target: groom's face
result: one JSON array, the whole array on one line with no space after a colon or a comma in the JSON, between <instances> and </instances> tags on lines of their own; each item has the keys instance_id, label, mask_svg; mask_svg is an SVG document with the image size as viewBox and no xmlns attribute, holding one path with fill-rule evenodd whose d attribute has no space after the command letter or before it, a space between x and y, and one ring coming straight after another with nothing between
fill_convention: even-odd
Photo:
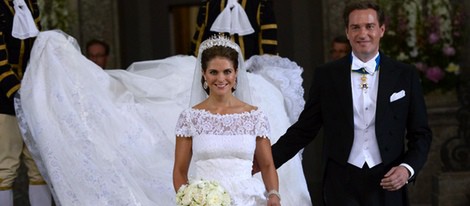
<instances>
[{"instance_id":1,"label":"groom's face","mask_svg":"<svg viewBox=\"0 0 470 206\"><path fill-rule=\"evenodd\" d=\"M349 15L349 21L348 25L346 29L346 34L350 42L353 51L356 56L360 59L365 62L372 58L376 55L379 50L380 39L384 36L385 26L380 24L377 15L376 11L372 9L353 10Z\"/></svg>"}]
</instances>

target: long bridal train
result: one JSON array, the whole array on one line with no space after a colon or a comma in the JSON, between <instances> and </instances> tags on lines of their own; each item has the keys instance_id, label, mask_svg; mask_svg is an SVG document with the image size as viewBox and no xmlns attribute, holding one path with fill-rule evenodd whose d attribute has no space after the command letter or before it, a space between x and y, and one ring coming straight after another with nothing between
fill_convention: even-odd
<instances>
[{"instance_id":1,"label":"long bridal train","mask_svg":"<svg viewBox=\"0 0 470 206\"><path fill-rule=\"evenodd\" d=\"M44 176L52 189L57 205L135 205L164 206L175 205L175 192L172 185L172 173L174 153L176 121L181 111L189 107L189 98L196 58L192 56L174 56L160 60L137 62L133 64L126 70L103 70L82 55L74 39L61 32L47 31L39 34L31 53L30 63L23 79L20 94L16 101L17 114L25 141ZM301 73L302 69L296 64L284 58L273 56L254 56L246 62L254 103L266 112L271 126L271 140L273 144L297 118L304 105ZM282 205L293 206L311 205L299 154L279 169L280 191L282 198Z\"/></svg>"}]
</instances>

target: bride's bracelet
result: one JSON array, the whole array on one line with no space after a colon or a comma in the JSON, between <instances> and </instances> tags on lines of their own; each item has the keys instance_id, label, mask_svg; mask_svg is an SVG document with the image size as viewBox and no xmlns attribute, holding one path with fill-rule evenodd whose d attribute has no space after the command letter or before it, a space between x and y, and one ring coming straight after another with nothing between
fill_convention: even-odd
<instances>
[{"instance_id":1,"label":"bride's bracelet","mask_svg":"<svg viewBox=\"0 0 470 206\"><path fill-rule=\"evenodd\" d=\"M270 196L273 195L278 197L280 201L281 199L280 193L276 190L272 189L274 190L270 190L267 194L267 196L268 200Z\"/></svg>"}]
</instances>

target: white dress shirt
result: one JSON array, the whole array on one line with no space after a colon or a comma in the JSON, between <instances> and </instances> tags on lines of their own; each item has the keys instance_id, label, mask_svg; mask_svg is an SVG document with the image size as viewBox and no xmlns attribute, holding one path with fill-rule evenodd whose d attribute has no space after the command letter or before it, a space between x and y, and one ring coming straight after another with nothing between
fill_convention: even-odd
<instances>
[{"instance_id":1,"label":"white dress shirt","mask_svg":"<svg viewBox=\"0 0 470 206\"><path fill-rule=\"evenodd\" d=\"M368 72L366 82L368 86L366 88L360 87L363 83L361 79L362 74L357 72L352 72L351 77L351 82L354 111L354 139L352 148L348 159L348 163L360 168L364 167L364 163L367 163L368 167L371 168L381 163L382 161L379 149L375 132L375 120L379 73L378 66L376 60L379 55L379 53L373 58L367 62L363 62L360 60L352 52L352 70L357 70L363 68ZM414 175L414 170L410 165L403 163L399 166L404 166L410 173L409 179Z\"/></svg>"},{"instance_id":2,"label":"white dress shirt","mask_svg":"<svg viewBox=\"0 0 470 206\"><path fill-rule=\"evenodd\" d=\"M367 62L363 62L356 57L353 52L352 57L352 70L363 68L370 74L365 74L367 78L366 83L367 81L368 88L361 88L362 80L361 81L362 74L355 72L351 72L352 93L354 109L353 111L354 115L354 139L352 148L347 162L360 168L362 168L365 162L371 168L381 163L382 161L376 137L375 128L375 120L378 85L378 80L379 70L375 71L377 66L376 59L379 54Z\"/></svg>"}]
</instances>

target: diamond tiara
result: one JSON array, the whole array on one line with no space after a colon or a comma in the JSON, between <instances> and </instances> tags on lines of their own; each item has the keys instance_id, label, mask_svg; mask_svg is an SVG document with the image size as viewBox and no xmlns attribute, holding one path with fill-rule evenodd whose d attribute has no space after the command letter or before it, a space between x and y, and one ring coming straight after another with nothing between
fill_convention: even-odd
<instances>
[{"instance_id":1,"label":"diamond tiara","mask_svg":"<svg viewBox=\"0 0 470 206\"><path fill-rule=\"evenodd\" d=\"M222 34L217 34L219 35L214 35L201 43L199 50L200 53L207 49L215 46L219 46L228 47L233 49L237 51L239 50L239 46L235 43L230 40L230 38Z\"/></svg>"}]
</instances>

